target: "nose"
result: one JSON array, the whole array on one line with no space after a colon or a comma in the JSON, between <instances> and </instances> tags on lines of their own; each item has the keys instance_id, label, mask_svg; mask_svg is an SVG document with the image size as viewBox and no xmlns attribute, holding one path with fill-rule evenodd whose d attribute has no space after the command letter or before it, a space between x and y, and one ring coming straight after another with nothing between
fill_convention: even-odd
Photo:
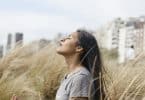
<instances>
[{"instance_id":1,"label":"nose","mask_svg":"<svg viewBox=\"0 0 145 100\"><path fill-rule=\"evenodd\" d=\"M62 44L62 43L66 40L63 38L58 41L58 42L61 46Z\"/></svg>"}]
</instances>

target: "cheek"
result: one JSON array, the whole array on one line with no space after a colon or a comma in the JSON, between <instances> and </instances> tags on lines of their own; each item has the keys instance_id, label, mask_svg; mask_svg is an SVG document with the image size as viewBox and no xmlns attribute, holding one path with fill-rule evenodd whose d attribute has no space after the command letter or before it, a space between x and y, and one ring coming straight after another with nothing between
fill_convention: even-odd
<instances>
[{"instance_id":1,"label":"cheek","mask_svg":"<svg viewBox=\"0 0 145 100\"><path fill-rule=\"evenodd\" d=\"M61 46L57 48L57 53L64 55L65 55L68 54L66 55L73 54L75 53L75 46L76 48L75 43L71 42L66 42L68 43L65 43Z\"/></svg>"}]
</instances>

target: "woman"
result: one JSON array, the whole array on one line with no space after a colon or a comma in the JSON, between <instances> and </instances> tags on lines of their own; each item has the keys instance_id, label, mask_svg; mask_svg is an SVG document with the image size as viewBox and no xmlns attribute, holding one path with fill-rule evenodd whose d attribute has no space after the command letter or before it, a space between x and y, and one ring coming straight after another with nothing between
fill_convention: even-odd
<instances>
[{"instance_id":1,"label":"woman","mask_svg":"<svg viewBox=\"0 0 145 100\"><path fill-rule=\"evenodd\" d=\"M88 32L84 30L77 30L77 31L72 33L67 37L62 39L59 44L60 44L58 48L57 49L57 53L64 56L66 62L68 66L69 72L64 78L61 82L61 84L56 94L56 100L103 100L104 98L103 80L102 75L103 68L102 67L101 57L98 45L96 40L94 36Z\"/></svg>"},{"instance_id":2,"label":"woman","mask_svg":"<svg viewBox=\"0 0 145 100\"><path fill-rule=\"evenodd\" d=\"M77 30L77 31L72 33L67 37L62 39L59 44L60 44L58 48L57 49L57 53L64 56L65 60L68 65L69 72L65 76L63 80L62 79L61 84L58 90L57 89L56 100L103 100L105 96L104 95L102 72L103 70L99 48L96 40L94 36L88 32L84 30ZM14 97L10 100L17 100L17 98L16 96L12 96Z\"/></svg>"}]
</instances>

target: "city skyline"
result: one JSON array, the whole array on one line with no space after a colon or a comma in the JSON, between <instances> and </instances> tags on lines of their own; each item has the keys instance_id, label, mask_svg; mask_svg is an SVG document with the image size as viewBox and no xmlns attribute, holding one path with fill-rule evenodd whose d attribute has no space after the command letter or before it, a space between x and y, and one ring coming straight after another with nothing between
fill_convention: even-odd
<instances>
[{"instance_id":1,"label":"city skyline","mask_svg":"<svg viewBox=\"0 0 145 100\"><path fill-rule=\"evenodd\" d=\"M16 32L23 32L24 34L24 41L28 41L45 37L46 38L54 38L54 37L58 32L67 33L74 31L78 28L83 27L94 30L97 30L98 27L107 22L117 17L125 18L130 17L136 17L138 16L145 15L144 10L145 12L145 4L143 0L108 0L109 1L101 0L85 0L87 1L79 0L48 0L17 0L10 1L6 0L4 1L0 1L0 38L1 42L0 44L2 44L6 42L7 34L10 33L14 34Z\"/></svg>"}]
</instances>

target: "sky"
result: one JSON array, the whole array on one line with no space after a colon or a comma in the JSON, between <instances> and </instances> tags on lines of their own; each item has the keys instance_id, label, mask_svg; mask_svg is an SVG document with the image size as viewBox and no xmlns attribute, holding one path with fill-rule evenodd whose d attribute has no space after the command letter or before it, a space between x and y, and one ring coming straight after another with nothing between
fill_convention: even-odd
<instances>
[{"instance_id":1,"label":"sky","mask_svg":"<svg viewBox=\"0 0 145 100\"><path fill-rule=\"evenodd\" d=\"M61 32L62 33L69 33L74 31L79 28L85 28L91 30L97 30L98 27L117 17L125 18L130 17L136 17L140 16L145 15L145 1L143 0L0 0L0 44L2 44L6 43L7 34L10 33L15 34L15 32L23 32L24 34L24 41L28 42L34 40L42 38L51 39L55 37L57 33Z\"/></svg>"}]
</instances>

